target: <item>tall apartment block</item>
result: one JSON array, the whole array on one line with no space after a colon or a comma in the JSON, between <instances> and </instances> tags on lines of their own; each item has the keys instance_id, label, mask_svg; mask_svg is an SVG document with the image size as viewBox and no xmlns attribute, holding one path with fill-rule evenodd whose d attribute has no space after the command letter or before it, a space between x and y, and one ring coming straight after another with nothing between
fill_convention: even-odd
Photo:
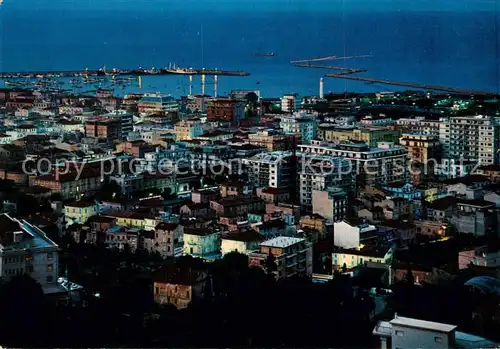
<instances>
[{"instance_id":1,"label":"tall apartment block","mask_svg":"<svg viewBox=\"0 0 500 349\"><path fill-rule=\"evenodd\" d=\"M337 144L313 140L309 145L298 145L298 150L302 153L325 155L344 158L349 161L352 167L351 176L354 177L359 176L358 184L371 185L405 181L407 176L407 154L406 150L403 146L395 145L391 142L380 142L376 148L371 148L365 144L351 143L343 143Z\"/></svg>"},{"instance_id":2,"label":"tall apartment block","mask_svg":"<svg viewBox=\"0 0 500 349\"><path fill-rule=\"evenodd\" d=\"M320 191L324 190L328 187L336 187L345 189L347 191L354 189L355 179L351 171L350 161L344 158L325 155L319 155L304 153L298 153L299 161L298 160L299 169L297 176L298 184L300 195L300 203L302 208L307 212L312 212L313 208L313 191Z\"/></svg>"},{"instance_id":3,"label":"tall apartment block","mask_svg":"<svg viewBox=\"0 0 500 349\"><path fill-rule=\"evenodd\" d=\"M490 116L476 115L478 116L471 116L455 117L447 119L442 118L440 123L439 138L443 148L443 158L468 161L475 162L482 166L499 163L499 156L498 152L500 148L500 124L494 117Z\"/></svg>"},{"instance_id":4,"label":"tall apartment block","mask_svg":"<svg viewBox=\"0 0 500 349\"><path fill-rule=\"evenodd\" d=\"M275 188L286 187L290 185L291 181L295 181L291 165L292 152L277 151L273 152L261 153L249 158L241 160L246 167L250 183L257 188Z\"/></svg>"}]
</instances>

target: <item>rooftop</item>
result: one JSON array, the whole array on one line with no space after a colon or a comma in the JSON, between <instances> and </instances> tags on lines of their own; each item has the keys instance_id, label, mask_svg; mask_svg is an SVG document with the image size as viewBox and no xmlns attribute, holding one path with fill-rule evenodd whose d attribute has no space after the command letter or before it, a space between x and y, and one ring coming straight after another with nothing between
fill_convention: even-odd
<instances>
[{"instance_id":1,"label":"rooftop","mask_svg":"<svg viewBox=\"0 0 500 349\"><path fill-rule=\"evenodd\" d=\"M422 329L447 333L455 330L457 326L423 320L416 319L398 316L396 315L394 319L390 321L391 326L392 325Z\"/></svg>"},{"instance_id":2,"label":"rooftop","mask_svg":"<svg viewBox=\"0 0 500 349\"><path fill-rule=\"evenodd\" d=\"M270 247L285 248L304 241L306 239L283 236L279 236L279 237L274 238L261 243L261 246Z\"/></svg>"}]
</instances>

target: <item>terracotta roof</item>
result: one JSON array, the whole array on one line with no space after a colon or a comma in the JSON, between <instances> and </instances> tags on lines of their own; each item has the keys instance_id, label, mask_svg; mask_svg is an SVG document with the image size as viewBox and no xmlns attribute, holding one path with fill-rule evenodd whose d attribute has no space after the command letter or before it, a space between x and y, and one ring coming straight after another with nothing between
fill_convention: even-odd
<instances>
[{"instance_id":1,"label":"terracotta roof","mask_svg":"<svg viewBox=\"0 0 500 349\"><path fill-rule=\"evenodd\" d=\"M252 229L247 230L243 231L237 233L227 234L222 237L223 240L237 241L248 242L258 241L262 241L264 240L264 236L260 234L256 231Z\"/></svg>"},{"instance_id":2,"label":"terracotta roof","mask_svg":"<svg viewBox=\"0 0 500 349\"><path fill-rule=\"evenodd\" d=\"M174 223L160 222L160 223L156 225L155 229L158 230L172 231L176 229L179 225L178 223Z\"/></svg>"},{"instance_id":3,"label":"terracotta roof","mask_svg":"<svg viewBox=\"0 0 500 349\"><path fill-rule=\"evenodd\" d=\"M81 200L82 201L75 201L64 206L71 207L76 207L81 208L95 206L97 205L95 203Z\"/></svg>"}]
</instances>

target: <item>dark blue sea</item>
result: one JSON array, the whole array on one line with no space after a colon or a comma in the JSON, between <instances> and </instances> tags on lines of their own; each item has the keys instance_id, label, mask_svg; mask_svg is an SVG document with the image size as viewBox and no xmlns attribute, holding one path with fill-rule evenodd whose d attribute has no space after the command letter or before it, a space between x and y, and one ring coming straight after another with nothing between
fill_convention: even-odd
<instances>
[{"instance_id":1,"label":"dark blue sea","mask_svg":"<svg viewBox=\"0 0 500 349\"><path fill-rule=\"evenodd\" d=\"M288 61L331 55L344 56L369 54L373 57L320 63L340 66L365 68L369 71L360 75L369 77L489 91L500 92L500 63L499 50L500 32L495 25L499 23L498 15L493 11L349 11L260 11L169 11L164 7L159 11L149 10L125 11L108 10L94 11L75 11L8 8L6 1L0 8L0 71L15 71L81 69L113 68L164 67L172 63L186 67L249 71L249 77L219 77L219 95L234 89L259 89L264 96L270 97L292 92L309 95L318 93L319 78L327 71L292 67ZM142 92L159 91L177 96L188 92L188 78L182 76L144 77ZM386 91L399 89L388 86L370 85L359 82L325 79L325 91ZM276 52L276 57L256 57L255 52ZM194 93L200 93L199 77L195 77ZM138 87L133 85L120 92L138 91ZM213 87L207 84L207 93Z\"/></svg>"}]
</instances>

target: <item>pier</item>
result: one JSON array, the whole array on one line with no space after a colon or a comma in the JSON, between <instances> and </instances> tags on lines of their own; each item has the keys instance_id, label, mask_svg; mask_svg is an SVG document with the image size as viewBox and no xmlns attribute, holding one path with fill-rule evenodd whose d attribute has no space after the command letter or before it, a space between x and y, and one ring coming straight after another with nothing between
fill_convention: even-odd
<instances>
[{"instance_id":1,"label":"pier","mask_svg":"<svg viewBox=\"0 0 500 349\"><path fill-rule=\"evenodd\" d=\"M405 82L368 78L353 76L349 76L345 74L326 74L327 77L343 79L365 82L375 84L382 84L396 86L400 86L433 91L438 91L459 94L469 95L492 96L498 96L498 94L493 92L478 91L474 90L458 89L449 87L421 84Z\"/></svg>"},{"instance_id":2,"label":"pier","mask_svg":"<svg viewBox=\"0 0 500 349\"><path fill-rule=\"evenodd\" d=\"M27 79L42 78L80 77L97 76L139 76L172 75L203 75L226 76L249 76L250 74L244 71L235 71L212 69L179 69L175 70L169 69L141 69L119 70L106 71L102 69L97 70L78 70L56 71L41 71L19 72L0 72L0 79L29 78Z\"/></svg>"}]
</instances>

